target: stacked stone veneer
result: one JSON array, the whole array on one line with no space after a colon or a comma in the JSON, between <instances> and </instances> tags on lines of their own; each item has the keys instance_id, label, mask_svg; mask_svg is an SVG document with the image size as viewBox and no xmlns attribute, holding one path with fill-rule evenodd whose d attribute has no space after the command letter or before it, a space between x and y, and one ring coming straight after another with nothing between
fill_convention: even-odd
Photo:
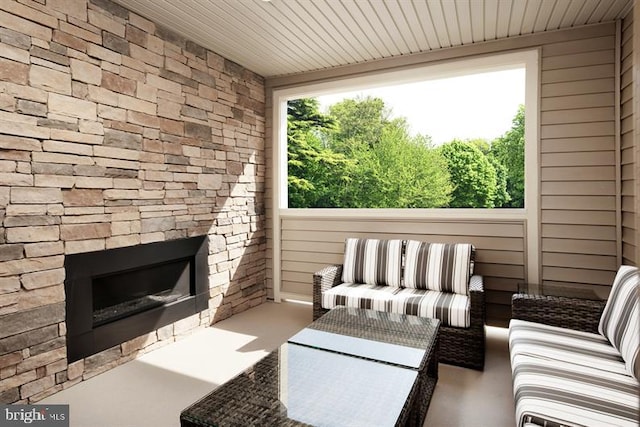
<instances>
[{"instance_id":1,"label":"stacked stone veneer","mask_svg":"<svg viewBox=\"0 0 640 427\"><path fill-rule=\"evenodd\" d=\"M107 0L1 0L0 5L0 402L32 402L163 345L190 331L265 301L265 249L263 201L264 172L264 93L263 78ZM210 309L70 365L66 358L65 329L64 255L206 234L210 235Z\"/></svg>"}]
</instances>

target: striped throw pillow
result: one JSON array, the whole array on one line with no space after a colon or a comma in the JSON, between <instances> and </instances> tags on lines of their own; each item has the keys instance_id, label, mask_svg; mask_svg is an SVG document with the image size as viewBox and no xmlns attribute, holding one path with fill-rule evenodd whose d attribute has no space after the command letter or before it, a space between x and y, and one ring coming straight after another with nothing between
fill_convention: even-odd
<instances>
[{"instance_id":1,"label":"striped throw pillow","mask_svg":"<svg viewBox=\"0 0 640 427\"><path fill-rule=\"evenodd\" d=\"M356 283L374 285L383 285L399 287L401 278L401 266L402 240L396 240L360 239L353 238L348 238L345 243L345 249L342 281L345 283Z\"/></svg>"},{"instance_id":2,"label":"striped throw pillow","mask_svg":"<svg viewBox=\"0 0 640 427\"><path fill-rule=\"evenodd\" d=\"M618 270L608 299L599 323L599 331L620 353L625 362L626 371L640 380L640 277L637 267L623 265Z\"/></svg>"},{"instance_id":3,"label":"striped throw pillow","mask_svg":"<svg viewBox=\"0 0 640 427\"><path fill-rule=\"evenodd\" d=\"M465 243L448 244L442 243L432 243L409 240L406 244L404 275L404 287L409 288L424 289L468 295L468 286L470 275L470 268L474 254L474 248L471 244Z\"/></svg>"}]
</instances>

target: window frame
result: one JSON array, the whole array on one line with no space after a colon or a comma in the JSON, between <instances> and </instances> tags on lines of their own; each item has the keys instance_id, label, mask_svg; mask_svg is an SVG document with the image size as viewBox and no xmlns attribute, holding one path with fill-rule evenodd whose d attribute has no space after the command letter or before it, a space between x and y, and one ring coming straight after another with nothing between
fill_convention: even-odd
<instances>
[{"instance_id":1,"label":"window frame","mask_svg":"<svg viewBox=\"0 0 640 427\"><path fill-rule=\"evenodd\" d=\"M442 219L449 220L490 219L524 221L526 229L526 244L527 280L536 284L539 280L540 200L539 141L539 97L540 77L539 62L540 52L538 48L518 51L427 63L399 69L370 72L355 76L313 83L305 83L273 90L272 97L272 167L272 192L274 255L274 267L280 265L280 224L282 218L306 218L317 217L353 219L363 219L370 218L396 220L401 219ZM399 208L391 209L369 208L356 209L348 208L288 208L287 167L287 101L305 97L313 97L338 92L354 91L371 88L445 78L484 72L525 67L525 208ZM279 301L278 286L274 286L274 298ZM279 268L274 268L274 280L279 276Z\"/></svg>"}]
</instances>

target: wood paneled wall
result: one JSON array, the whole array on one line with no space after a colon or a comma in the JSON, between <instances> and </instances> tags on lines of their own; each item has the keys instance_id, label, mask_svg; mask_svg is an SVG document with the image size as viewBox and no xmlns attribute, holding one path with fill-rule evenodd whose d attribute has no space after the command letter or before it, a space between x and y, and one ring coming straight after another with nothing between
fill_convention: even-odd
<instances>
[{"instance_id":1,"label":"wood paneled wall","mask_svg":"<svg viewBox=\"0 0 640 427\"><path fill-rule=\"evenodd\" d=\"M632 170L637 167L627 154L619 153L616 144L616 24L604 24L520 37L426 53L410 57L383 60L376 64L356 65L340 69L266 81L268 90L313 83L473 56L504 53L520 49L539 48L541 52L540 67L539 156L540 276L545 283L569 284L606 294L617 269L622 247L618 221L620 200L627 207L622 215L626 232L625 259L633 258L635 226L634 193L628 189L634 185ZM283 291L311 295L312 272L328 263L341 261L344 237L364 235L411 237L432 241L469 241L478 247L478 271L486 276L489 321L498 321L510 316L510 295L527 275L527 239L524 221L506 223L488 213L484 221L447 221L394 218L337 220L332 218L288 216L285 210L279 220L281 228L281 287ZM629 55L630 25L625 19L622 56ZM272 181L271 176L267 180L267 206L271 207ZM270 221L268 225L268 249L274 248ZM620 170L626 178L623 183L617 180ZM271 131L267 130L267 146L271 145ZM631 114L622 105L623 119ZM272 221L274 213L270 208L266 216ZM626 130L629 126L628 120L620 125ZM623 92L620 101L631 95ZM621 75L623 84L630 78ZM619 158L624 158L622 165L617 164ZM272 117L268 105L267 118ZM631 143L622 141L623 148ZM620 198L620 186L625 196ZM268 169L273 165L269 157ZM267 284L273 291L273 282Z\"/></svg>"},{"instance_id":2,"label":"wood paneled wall","mask_svg":"<svg viewBox=\"0 0 640 427\"><path fill-rule=\"evenodd\" d=\"M635 237L636 245L640 240L640 220L638 219L640 211L640 47L636 46L632 53L633 63L633 74L632 93L633 91L634 131L635 136L633 139L634 163L631 168L635 171L635 196L634 209L636 229L635 230ZM633 16L633 31L637 40L640 33L640 7L636 6L628 16ZM640 265L640 250L635 250L635 265Z\"/></svg>"},{"instance_id":3,"label":"wood paneled wall","mask_svg":"<svg viewBox=\"0 0 640 427\"><path fill-rule=\"evenodd\" d=\"M621 171L622 251L623 264L635 264L637 257L637 218L635 194L638 183L636 175L637 167L634 160L634 135L636 131L634 127L633 59L634 55L634 24L633 13L629 13L622 23L620 66L621 76L620 80L621 92L620 102L621 118L620 128L621 134Z\"/></svg>"},{"instance_id":4,"label":"wood paneled wall","mask_svg":"<svg viewBox=\"0 0 640 427\"><path fill-rule=\"evenodd\" d=\"M540 105L540 170L542 278L545 283L576 283L591 287L607 286L611 284L617 266L616 159L616 119L615 110L616 88L616 39L614 27L610 27L581 39L548 43L542 46Z\"/></svg>"}]
</instances>

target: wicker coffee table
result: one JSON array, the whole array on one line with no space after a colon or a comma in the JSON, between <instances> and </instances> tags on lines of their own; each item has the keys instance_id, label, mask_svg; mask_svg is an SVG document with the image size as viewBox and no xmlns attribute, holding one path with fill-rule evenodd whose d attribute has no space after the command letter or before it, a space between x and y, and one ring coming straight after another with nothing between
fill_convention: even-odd
<instances>
[{"instance_id":1,"label":"wicker coffee table","mask_svg":"<svg viewBox=\"0 0 640 427\"><path fill-rule=\"evenodd\" d=\"M359 309L340 307L331 311L292 337L284 344L251 367L183 411L180 417L182 427L197 426L300 426L304 425L325 426L422 426L438 377L438 344L439 320Z\"/></svg>"}]
</instances>

